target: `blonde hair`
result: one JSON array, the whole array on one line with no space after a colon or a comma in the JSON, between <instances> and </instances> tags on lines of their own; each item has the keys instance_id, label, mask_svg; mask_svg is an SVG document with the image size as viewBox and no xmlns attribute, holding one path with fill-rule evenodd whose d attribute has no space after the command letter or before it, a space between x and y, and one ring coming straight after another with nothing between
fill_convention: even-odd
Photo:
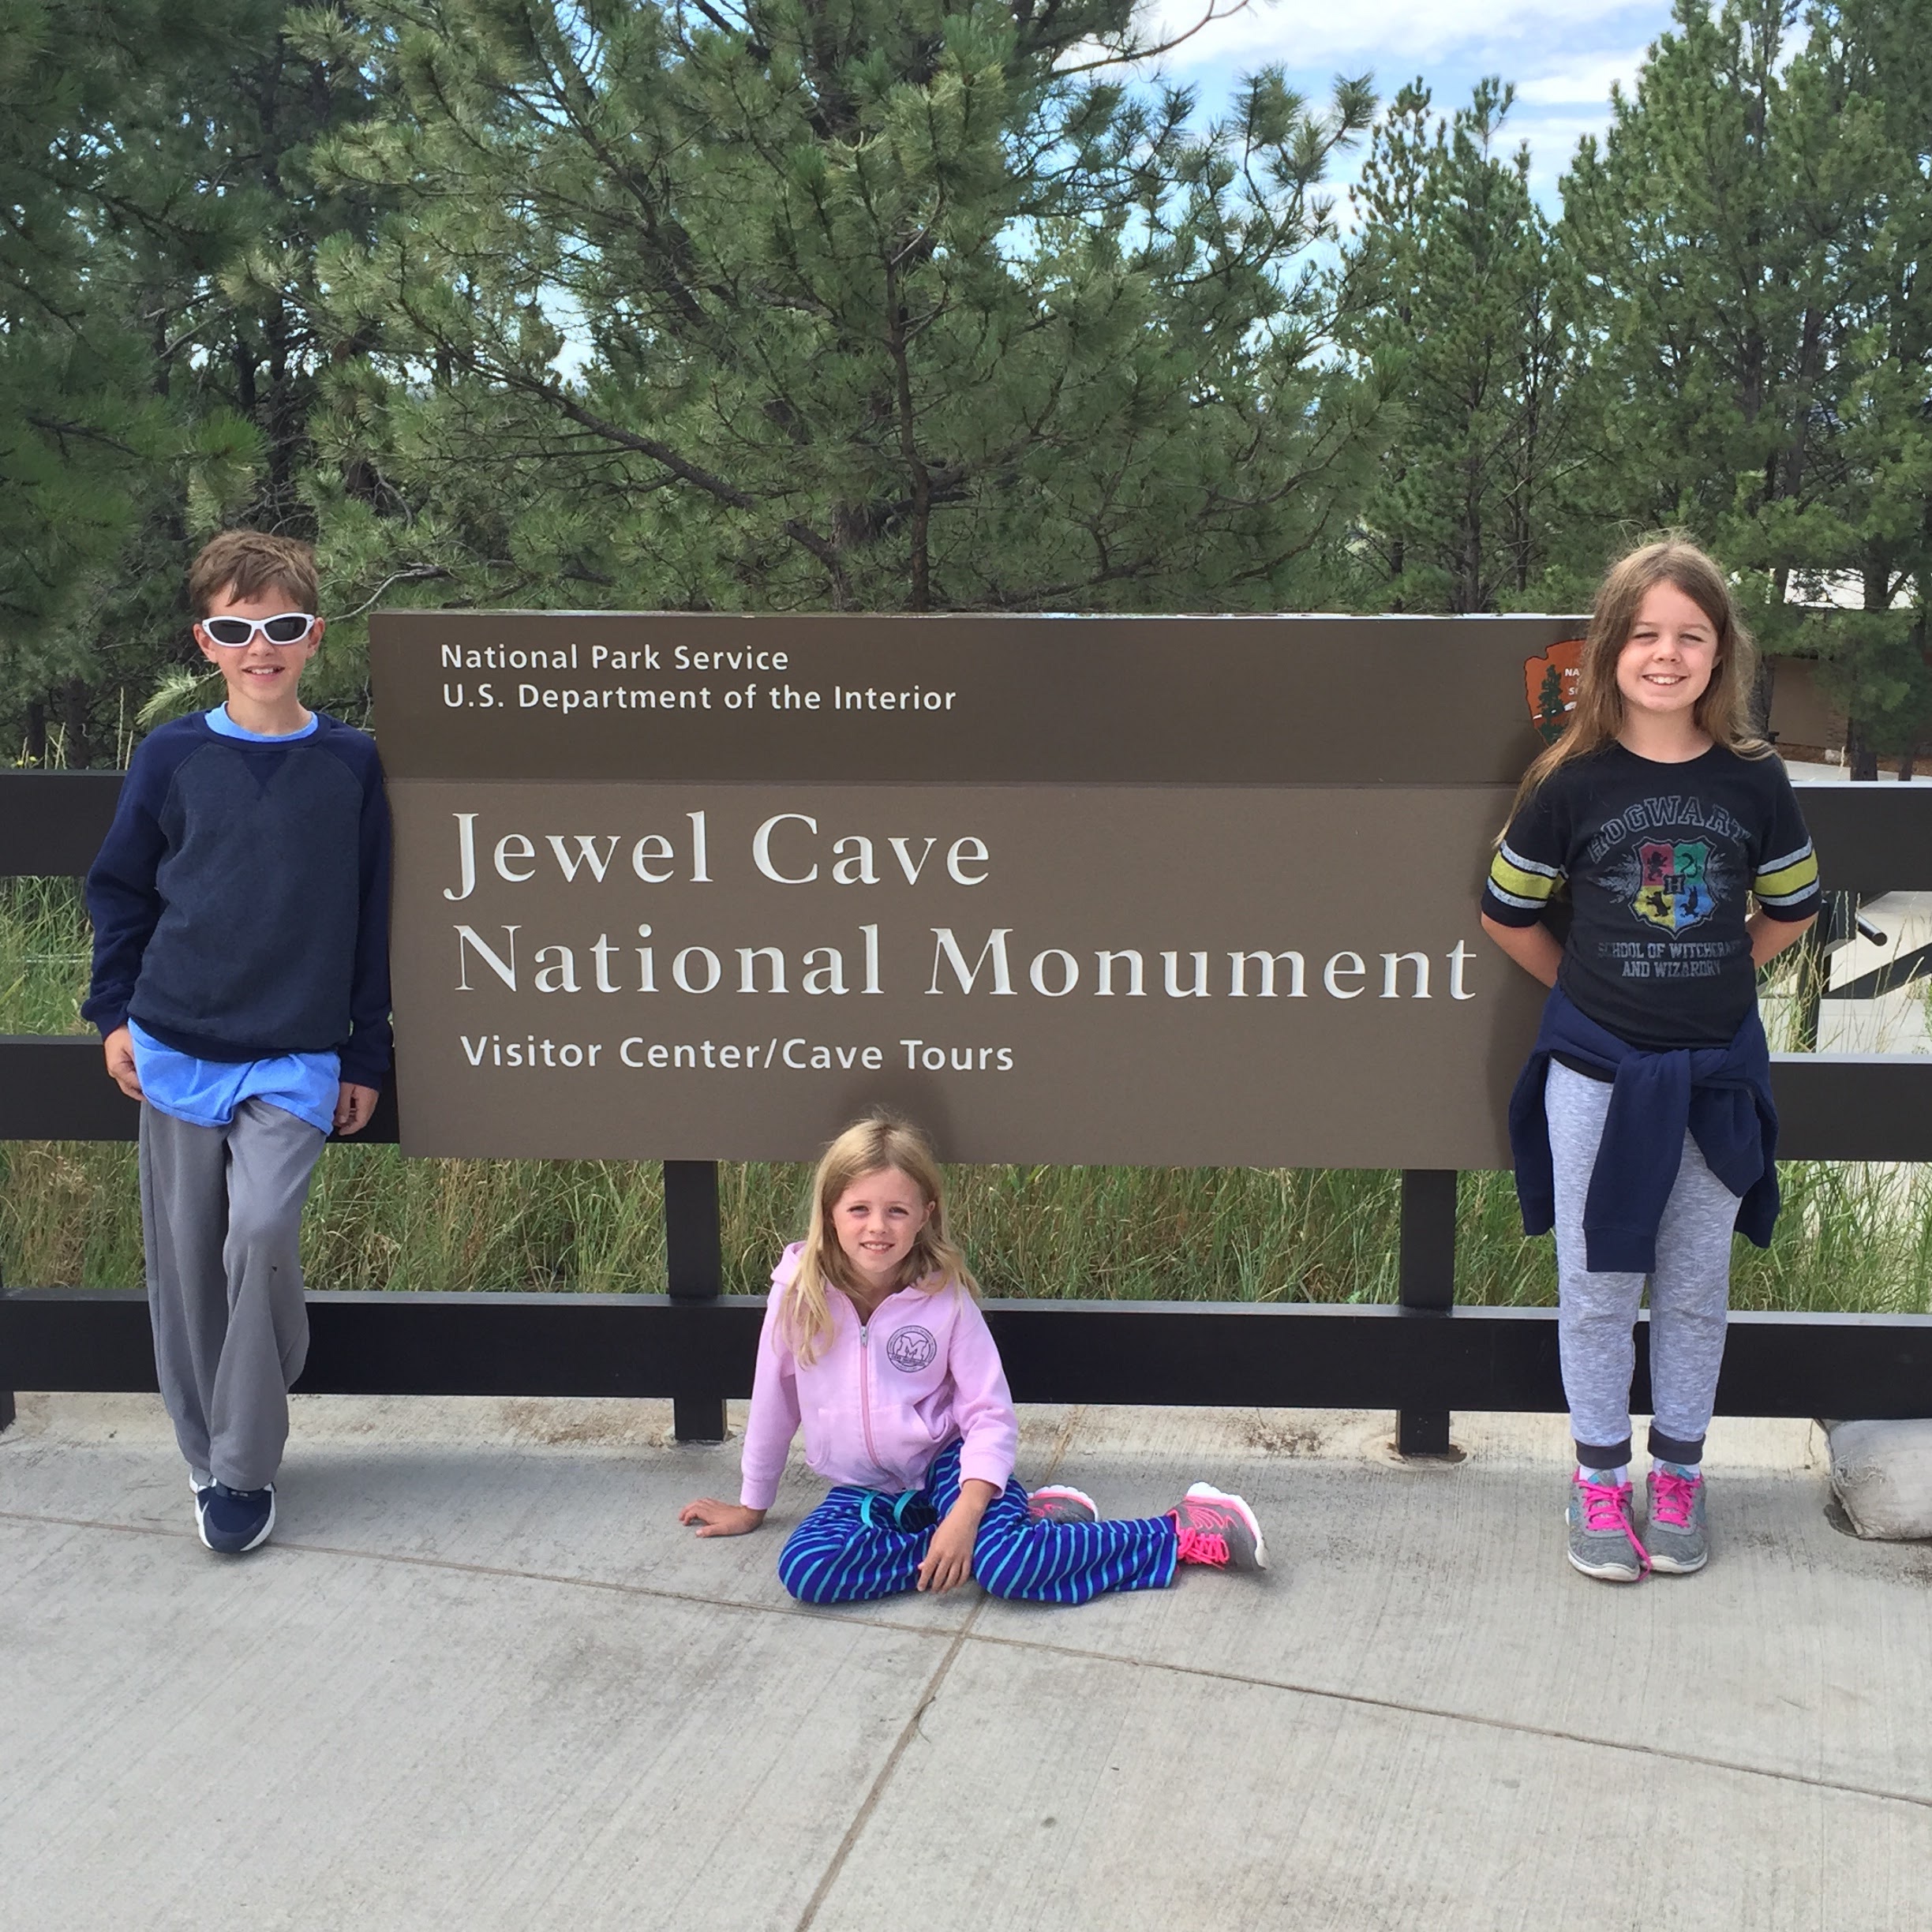
<instances>
[{"instance_id":1,"label":"blonde hair","mask_svg":"<svg viewBox=\"0 0 1932 1932\"><path fill-rule=\"evenodd\" d=\"M1716 636L1716 654L1710 680L1693 706L1694 724L1715 742L1740 756L1760 758L1771 750L1755 730L1750 710L1758 658L1754 640L1740 619L1724 572L1707 552L1674 533L1634 549L1610 567L1597 592L1581 664L1575 706L1561 735L1530 764L1511 807L1512 819L1544 781L1562 766L1600 751L1617 738L1624 721L1624 702L1616 679L1618 659L1633 631L1643 599L1653 588L1667 582L1695 602L1711 623Z\"/></svg>"},{"instance_id":2,"label":"blonde hair","mask_svg":"<svg viewBox=\"0 0 1932 1932\"><path fill-rule=\"evenodd\" d=\"M821 1159L813 1179L807 1231L796 1272L785 1293L779 1317L780 1330L799 1362L808 1365L822 1354L835 1332L829 1289L862 1293L863 1287L837 1239L832 1216L838 1202L862 1177L886 1170L897 1170L912 1181L931 1209L904 1263L895 1290L917 1285L930 1294L953 1284L977 1298L978 1286L946 1230L942 1176L937 1160L923 1134L908 1122L882 1110L856 1123L833 1140Z\"/></svg>"}]
</instances>

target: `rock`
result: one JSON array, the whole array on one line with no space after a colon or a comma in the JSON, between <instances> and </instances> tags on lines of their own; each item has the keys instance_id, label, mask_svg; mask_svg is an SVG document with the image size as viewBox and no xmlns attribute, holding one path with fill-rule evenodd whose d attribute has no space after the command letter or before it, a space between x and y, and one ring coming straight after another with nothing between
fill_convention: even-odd
<instances>
[{"instance_id":1,"label":"rock","mask_svg":"<svg viewBox=\"0 0 1932 1932\"><path fill-rule=\"evenodd\" d=\"M1922 1420L1839 1421L1828 1425L1833 1488L1857 1536L1870 1540L1932 1539L1932 1420Z\"/></svg>"}]
</instances>

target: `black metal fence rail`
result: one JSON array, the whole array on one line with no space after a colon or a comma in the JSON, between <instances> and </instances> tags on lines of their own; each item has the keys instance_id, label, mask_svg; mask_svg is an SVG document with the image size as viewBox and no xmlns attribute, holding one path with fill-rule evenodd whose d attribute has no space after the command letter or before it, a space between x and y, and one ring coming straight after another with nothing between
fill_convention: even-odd
<instances>
[{"instance_id":1,"label":"black metal fence rail","mask_svg":"<svg viewBox=\"0 0 1932 1932\"><path fill-rule=\"evenodd\" d=\"M1425 1171L1403 1175L1398 1307L1046 1301L995 1301L988 1309L1017 1399L1106 1403L1361 1407L1396 1410L1398 1444L1406 1455L1446 1451L1453 1410L1561 1411L1553 1311L1453 1308L1456 1174ZM664 1163L668 1295L312 1294L313 1348L300 1388L321 1393L671 1397L680 1438L715 1440L724 1433L724 1401L747 1394L761 1305L722 1295L716 1165ZM1748 1315L1735 1317L1717 1399L1720 1413L1900 1417L1932 1413L1932 1316ZM1932 1058L1830 1054L1778 1056L1773 1069L1788 1158L1932 1161ZM134 1291L0 1289L0 1389L148 1390L155 1387L144 1300ZM1932 788L1833 784L1803 787L1803 804L1830 884L1859 895L1932 888ZM0 1038L0 1140L132 1140L137 1111L106 1079L92 1038ZM76 875L86 869L110 819L121 778L114 773L0 773L0 875ZM395 1139L394 1095L388 1092L364 1140ZM1647 1404L1646 1331L1640 1327L1637 1408ZM11 1417L11 1398L0 1394L0 1428Z\"/></svg>"}]
</instances>

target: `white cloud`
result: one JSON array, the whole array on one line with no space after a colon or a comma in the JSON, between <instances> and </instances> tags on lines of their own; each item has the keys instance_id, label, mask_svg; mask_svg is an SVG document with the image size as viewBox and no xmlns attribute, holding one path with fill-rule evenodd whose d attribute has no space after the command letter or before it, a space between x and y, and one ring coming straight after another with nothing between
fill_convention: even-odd
<instances>
[{"instance_id":1,"label":"white cloud","mask_svg":"<svg viewBox=\"0 0 1932 1932\"><path fill-rule=\"evenodd\" d=\"M1639 47L1621 54L1589 54L1559 64L1518 82L1517 99L1524 107L1585 107L1601 110L1608 100L1612 85L1620 82L1628 93L1647 51Z\"/></svg>"},{"instance_id":2,"label":"white cloud","mask_svg":"<svg viewBox=\"0 0 1932 1932\"><path fill-rule=\"evenodd\" d=\"M1354 0L1324 7L1302 0L1253 0L1234 12L1237 0L1148 0L1140 17L1144 32L1172 38L1196 24L1211 7L1220 16L1163 58L1164 69L1200 88L1208 112L1222 106L1238 73L1275 63L1320 103L1331 75L1370 72L1385 104L1397 85L1419 73L1431 87L1438 114L1465 104L1481 77L1496 74L1516 84L1516 102L1502 133L1506 150L1526 140L1532 152L1531 192L1553 211L1558 182L1584 135L1602 136L1611 122L1610 89L1620 80L1630 92L1652 40L1671 26L1671 0ZM1365 143L1337 159L1331 174L1339 224L1346 227L1351 212L1342 194L1366 150Z\"/></svg>"},{"instance_id":3,"label":"white cloud","mask_svg":"<svg viewBox=\"0 0 1932 1932\"><path fill-rule=\"evenodd\" d=\"M1238 12L1228 12L1234 0L1152 0L1144 17L1146 29L1169 39L1195 25L1211 7L1222 14L1167 57L1169 65L1180 69L1234 60L1279 62L1298 69L1338 63L1387 67L1438 60L1451 52L1507 45L1518 58L1526 47L1574 45L1581 29L1633 11L1657 13L1659 7L1633 8L1632 0L1354 0L1349 6L1326 7L1252 1Z\"/></svg>"}]
</instances>

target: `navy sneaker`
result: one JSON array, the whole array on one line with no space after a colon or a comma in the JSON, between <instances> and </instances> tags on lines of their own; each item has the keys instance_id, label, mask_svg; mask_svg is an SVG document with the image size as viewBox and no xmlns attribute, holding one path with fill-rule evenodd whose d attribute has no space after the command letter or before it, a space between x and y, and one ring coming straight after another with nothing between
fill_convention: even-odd
<instances>
[{"instance_id":1,"label":"navy sneaker","mask_svg":"<svg viewBox=\"0 0 1932 1932\"><path fill-rule=\"evenodd\" d=\"M196 1494L200 1539L209 1550L220 1553L237 1554L253 1551L268 1539L275 1522L275 1494L272 1485L255 1491L238 1491L216 1481Z\"/></svg>"}]
</instances>

